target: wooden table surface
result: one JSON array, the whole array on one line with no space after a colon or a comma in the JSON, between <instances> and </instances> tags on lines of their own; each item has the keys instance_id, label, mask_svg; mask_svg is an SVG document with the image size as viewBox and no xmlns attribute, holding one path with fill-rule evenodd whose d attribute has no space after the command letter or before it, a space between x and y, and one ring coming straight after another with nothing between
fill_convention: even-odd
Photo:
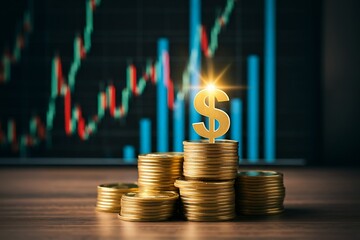
<instances>
[{"instance_id":1,"label":"wooden table surface","mask_svg":"<svg viewBox=\"0 0 360 240\"><path fill-rule=\"evenodd\" d=\"M0 239L10 240L15 239L165 239L287 239L360 239L360 169L282 168L278 169L284 173L287 193L285 202L286 210L282 215L267 217L241 217L234 221L228 222L189 222L181 220L165 222L127 222L119 220L116 214L96 212L94 208L96 200L96 186L101 183L105 183L117 181L132 182L136 180L137 173L135 168L71 167L28 167L24 168L0 168Z\"/></svg>"}]
</instances>

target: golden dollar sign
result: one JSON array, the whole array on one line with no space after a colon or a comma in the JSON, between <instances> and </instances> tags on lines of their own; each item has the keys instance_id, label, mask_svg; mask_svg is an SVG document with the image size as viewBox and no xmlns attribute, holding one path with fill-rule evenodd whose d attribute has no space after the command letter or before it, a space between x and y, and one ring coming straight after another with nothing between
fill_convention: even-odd
<instances>
[{"instance_id":1,"label":"golden dollar sign","mask_svg":"<svg viewBox=\"0 0 360 240\"><path fill-rule=\"evenodd\" d=\"M224 91L214 88L209 88L198 92L194 99L194 106L197 112L202 115L209 118L209 131L205 126L204 122L192 123L193 127L197 134L205 138L208 138L210 143L214 143L216 138L221 136L225 134L229 130L230 124L230 119L227 113L219 109L215 108L215 98L219 102L229 101L229 97ZM218 129L215 129L215 120L219 121L219 125ZM208 106L206 100L208 97Z\"/></svg>"}]
</instances>

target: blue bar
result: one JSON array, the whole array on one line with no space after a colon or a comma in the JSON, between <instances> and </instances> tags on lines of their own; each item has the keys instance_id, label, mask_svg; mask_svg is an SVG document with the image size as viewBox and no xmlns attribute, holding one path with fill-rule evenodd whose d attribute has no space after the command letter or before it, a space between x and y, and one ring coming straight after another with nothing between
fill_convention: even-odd
<instances>
[{"instance_id":1,"label":"blue bar","mask_svg":"<svg viewBox=\"0 0 360 240\"><path fill-rule=\"evenodd\" d=\"M178 93L176 97L176 101L175 102L173 115L174 117L173 127L174 131L174 140L173 144L174 144L173 150L176 152L183 152L183 142L185 138L185 110L184 99L183 94L179 93Z\"/></svg>"},{"instance_id":2,"label":"blue bar","mask_svg":"<svg viewBox=\"0 0 360 240\"><path fill-rule=\"evenodd\" d=\"M231 100L230 112L231 118L231 130L230 128L231 139L239 142L239 146L238 150L239 154L239 160L240 162L243 156L242 153L242 102L239 98L235 98Z\"/></svg>"},{"instance_id":3,"label":"blue bar","mask_svg":"<svg viewBox=\"0 0 360 240\"><path fill-rule=\"evenodd\" d=\"M254 55L250 55L247 60L248 68L247 72L248 86L248 98L247 105L248 103L247 128L247 136L248 140L247 149L247 159L251 162L256 162L259 158L258 152L259 134L259 60L258 56Z\"/></svg>"},{"instance_id":4,"label":"blue bar","mask_svg":"<svg viewBox=\"0 0 360 240\"><path fill-rule=\"evenodd\" d=\"M164 54L168 52L169 44L167 39L163 38L158 40L158 71L157 77L158 75L157 84L157 152L168 152L168 114L167 97L166 78L165 59Z\"/></svg>"},{"instance_id":5,"label":"blue bar","mask_svg":"<svg viewBox=\"0 0 360 240\"><path fill-rule=\"evenodd\" d=\"M129 164L135 164L135 151L134 147L130 145L127 145L123 147L123 157L124 163Z\"/></svg>"},{"instance_id":6,"label":"blue bar","mask_svg":"<svg viewBox=\"0 0 360 240\"><path fill-rule=\"evenodd\" d=\"M140 120L140 152L141 154L150 153L152 148L151 139L151 120L146 118Z\"/></svg>"},{"instance_id":7,"label":"blue bar","mask_svg":"<svg viewBox=\"0 0 360 240\"><path fill-rule=\"evenodd\" d=\"M266 162L271 163L275 161L275 147L276 138L275 134L276 125L275 108L276 101L275 97L276 91L276 76L275 67L276 61L275 57L276 47L275 40L276 36L275 27L275 0L265 0L265 35L264 58L264 124L264 157Z\"/></svg>"},{"instance_id":8,"label":"blue bar","mask_svg":"<svg viewBox=\"0 0 360 240\"><path fill-rule=\"evenodd\" d=\"M200 36L201 16L201 0L190 0L190 23L189 30L190 28L189 38L190 36L189 43L190 65L191 69L190 73L189 108L189 139L192 140L200 139L200 136L193 130L192 124L201 121L201 116L198 114L193 105L194 98L199 90L200 82L199 73L200 75L201 61Z\"/></svg>"}]
</instances>

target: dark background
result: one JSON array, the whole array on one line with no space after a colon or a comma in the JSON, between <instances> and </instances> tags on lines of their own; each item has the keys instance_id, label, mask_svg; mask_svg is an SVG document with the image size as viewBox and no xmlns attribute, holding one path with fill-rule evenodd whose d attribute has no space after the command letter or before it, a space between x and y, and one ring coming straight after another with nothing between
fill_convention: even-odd
<instances>
[{"instance_id":1,"label":"dark background","mask_svg":"<svg viewBox=\"0 0 360 240\"><path fill-rule=\"evenodd\" d=\"M323 148L321 157L323 164L338 164L359 165L360 155L359 150L360 146L360 142L359 138L360 132L360 70L359 66L360 62L360 18L359 14L360 8L360 2L355 0L341 1L337 0L324 1L323 11L322 68L323 77L322 86L322 119L321 124Z\"/></svg>"},{"instance_id":2,"label":"dark background","mask_svg":"<svg viewBox=\"0 0 360 240\"><path fill-rule=\"evenodd\" d=\"M278 1L276 21L277 67L277 157L288 159L305 159L310 165L358 165L360 160L359 145L359 66L359 4L357 0L303 1ZM112 81L119 90L124 86L126 64L132 62L140 69L147 59L156 57L156 46L158 38L164 36L170 40L171 75L178 87L188 54L188 1L103 1L94 14L93 46L78 73L76 88L81 90L74 93L74 101L81 103L85 115L93 115L96 110L96 93ZM7 85L0 87L1 110L0 117L1 122L11 117L17 120L20 133L28 128L28 119L34 114L44 115L50 90L50 79L51 59L58 52L61 56L65 75L72 60L72 45L75 34L82 31L84 24L84 1L39 1L34 1L34 30L29 41L29 45L23 52L22 60L12 69L13 77ZM44 143L37 148L28 151L27 157L81 157L121 158L123 144L138 145L138 121L142 116L152 119L153 130L155 134L156 119L154 113L155 87L149 87L142 98L132 102L129 115L126 120L116 121L107 116L99 126L99 132L84 143L76 136L66 137L63 130L63 112L59 110L54 123L54 130L51 149ZM225 77L226 84L246 85L246 57L250 54L258 54L262 60L263 48L263 0L251 1L239 0L225 30L220 34L218 51L214 59L217 73L230 62L231 66ZM12 45L15 26L27 5L26 1L8 1L2 3L0 46ZM209 33L217 13L225 6L226 1L217 0L207 1L202 2L202 21ZM13 153L6 146L0 149L0 157L18 157L18 153ZM229 96L246 98L246 91L230 91ZM262 64L260 65L260 97L262 94ZM63 103L59 100L56 108L63 109ZM243 148L246 149L246 135L243 135ZM263 113L260 105L260 118ZM246 121L243 130L246 134ZM260 151L262 139L260 134Z\"/></svg>"}]
</instances>

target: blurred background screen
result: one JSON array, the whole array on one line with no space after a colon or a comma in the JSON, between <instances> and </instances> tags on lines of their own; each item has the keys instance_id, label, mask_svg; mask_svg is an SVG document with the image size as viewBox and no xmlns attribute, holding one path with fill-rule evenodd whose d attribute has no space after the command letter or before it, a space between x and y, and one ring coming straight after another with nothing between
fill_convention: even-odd
<instances>
[{"instance_id":1,"label":"blurred background screen","mask_svg":"<svg viewBox=\"0 0 360 240\"><path fill-rule=\"evenodd\" d=\"M136 155L147 152L182 151L182 140L195 138L190 124L201 117L192 115L192 92L201 82L197 70L205 80L221 75L218 86L228 93L231 101L216 106L228 112L232 122L231 129L224 138L240 141L240 162L246 163L285 164L314 163L319 150L320 78L320 30L321 3L316 1L232 0L121 1L107 0L50 1L40 0L2 1L0 11L0 106L0 164L30 164L40 162L46 164L136 164Z\"/></svg>"}]
</instances>

